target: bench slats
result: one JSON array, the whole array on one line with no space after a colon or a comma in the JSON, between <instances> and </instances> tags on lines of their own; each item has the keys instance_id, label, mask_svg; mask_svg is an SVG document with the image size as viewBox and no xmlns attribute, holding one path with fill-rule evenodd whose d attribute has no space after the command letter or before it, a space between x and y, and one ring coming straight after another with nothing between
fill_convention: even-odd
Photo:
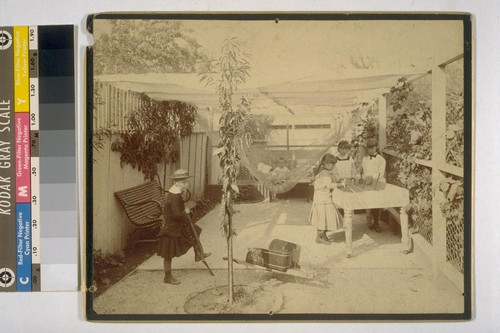
<instances>
[{"instance_id":1,"label":"bench slats","mask_svg":"<svg viewBox=\"0 0 500 333\"><path fill-rule=\"evenodd\" d=\"M137 227L129 238L132 239L135 232L145 228L152 228L159 225L163 222L163 210L166 200L166 195L157 180L154 180L123 190L115 192L115 195L122 206L129 220ZM193 201L189 201L185 203L185 206L192 209L197 204ZM133 241L133 243L152 241L156 239L145 239Z\"/></svg>"},{"instance_id":2,"label":"bench slats","mask_svg":"<svg viewBox=\"0 0 500 333\"><path fill-rule=\"evenodd\" d=\"M158 205L159 204L162 210L166 200L166 198L163 191L158 181L150 181L124 190L115 192L115 194L125 211L130 221L135 225L141 227L146 227L161 223L161 217L155 218L150 217L156 215L161 215ZM151 201L159 202L157 204Z\"/></svg>"}]
</instances>

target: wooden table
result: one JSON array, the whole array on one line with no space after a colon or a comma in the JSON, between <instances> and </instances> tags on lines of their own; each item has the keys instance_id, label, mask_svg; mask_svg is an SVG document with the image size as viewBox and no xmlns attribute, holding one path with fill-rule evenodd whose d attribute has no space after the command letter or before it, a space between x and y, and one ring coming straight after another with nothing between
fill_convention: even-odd
<instances>
[{"instance_id":1,"label":"wooden table","mask_svg":"<svg viewBox=\"0 0 500 333\"><path fill-rule=\"evenodd\" d=\"M378 183L375 189L369 189L365 188L361 185L348 184L346 188L336 189L333 193L333 202L340 208L344 208L344 224L346 243L346 256L349 257L352 255L352 221L353 211L359 209L366 209L400 207L400 220L402 236L401 241L403 246L402 253L409 253L411 249L411 242L408 229L408 217L405 208L409 202L409 190L390 184L382 183Z\"/></svg>"}]
</instances>

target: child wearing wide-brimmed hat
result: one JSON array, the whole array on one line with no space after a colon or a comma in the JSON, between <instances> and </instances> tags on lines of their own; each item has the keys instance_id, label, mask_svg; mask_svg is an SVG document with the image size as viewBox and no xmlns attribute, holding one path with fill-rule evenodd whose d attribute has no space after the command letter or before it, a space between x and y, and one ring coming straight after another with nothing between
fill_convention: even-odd
<instances>
[{"instance_id":1,"label":"child wearing wide-brimmed hat","mask_svg":"<svg viewBox=\"0 0 500 333\"><path fill-rule=\"evenodd\" d=\"M169 189L164 207L164 222L162 228L158 234L159 238L157 254L163 258L164 268L165 274L163 282L176 285L181 282L171 275L172 258L179 257L186 253L193 246L195 253L195 261L199 261L209 256L211 253L203 253L196 239L200 234L202 230L199 226L194 225L197 236L195 236L191 226L188 214L191 213L190 209L185 207L184 201L181 194L188 189L190 185L188 179L191 178L187 170L182 169L177 169L170 177L173 181L173 186Z\"/></svg>"}]
</instances>

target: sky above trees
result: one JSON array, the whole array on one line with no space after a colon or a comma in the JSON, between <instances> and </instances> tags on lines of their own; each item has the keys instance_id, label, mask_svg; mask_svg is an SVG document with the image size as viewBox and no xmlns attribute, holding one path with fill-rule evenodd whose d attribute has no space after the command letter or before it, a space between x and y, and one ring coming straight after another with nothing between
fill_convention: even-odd
<instances>
[{"instance_id":1,"label":"sky above trees","mask_svg":"<svg viewBox=\"0 0 500 333\"><path fill-rule=\"evenodd\" d=\"M252 77L257 81L281 82L298 77L315 75L326 72L336 73L356 68L367 68L392 70L413 68L427 71L432 66L433 58L444 59L455 56L463 51L463 30L460 22L442 21L309 21L294 22L282 20L277 23L273 21L225 21L185 22L183 27L192 29L191 36L196 39L201 46L200 50L210 58L216 57L225 39L231 37L237 37L245 51L251 54Z\"/></svg>"},{"instance_id":2,"label":"sky above trees","mask_svg":"<svg viewBox=\"0 0 500 333\"><path fill-rule=\"evenodd\" d=\"M204 60L217 58L226 39L236 37L244 51L250 54L251 76L247 82L249 88L320 75L335 75L355 69L365 69L403 71L410 69L426 71L431 68L434 58L442 60L461 54L463 46L462 21L401 21L360 20L350 21L292 21L280 20L278 24L273 20L257 21L185 20L180 24L166 20L139 25L135 22L123 20L118 24L105 20L95 20L96 60L99 66L99 55L107 59L108 64L103 64L103 69L125 73L197 71ZM117 32L110 29L113 24L121 30Z\"/></svg>"}]
</instances>

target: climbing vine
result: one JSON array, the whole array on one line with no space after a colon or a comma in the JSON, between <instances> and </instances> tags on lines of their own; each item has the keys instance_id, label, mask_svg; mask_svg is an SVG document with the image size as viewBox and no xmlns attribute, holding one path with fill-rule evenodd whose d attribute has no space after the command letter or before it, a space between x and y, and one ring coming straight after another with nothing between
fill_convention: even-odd
<instances>
[{"instance_id":1,"label":"climbing vine","mask_svg":"<svg viewBox=\"0 0 500 333\"><path fill-rule=\"evenodd\" d=\"M362 159L365 154L364 147L366 140L371 138L378 139L378 124L377 126L378 110L376 100L371 100L373 101L360 103L357 108L352 111L352 117L357 120L356 128L352 132L350 156L354 159L354 165L357 174L361 173L361 163Z\"/></svg>"},{"instance_id":2,"label":"climbing vine","mask_svg":"<svg viewBox=\"0 0 500 333\"><path fill-rule=\"evenodd\" d=\"M94 92L93 109L93 119L94 127L92 131L93 163L97 163L97 158L95 157L98 153L104 149L107 140L111 140L112 132L109 125L110 124L104 125L99 124L96 128L97 118L97 110L98 106L105 104L102 97L102 90L100 89L101 85L97 84L96 83Z\"/></svg>"},{"instance_id":3,"label":"climbing vine","mask_svg":"<svg viewBox=\"0 0 500 333\"><path fill-rule=\"evenodd\" d=\"M158 165L173 163L177 161L179 153L179 139L190 135L195 122L195 116L197 112L196 106L180 101L156 101L143 94L141 100L140 107L130 112L127 121L127 130L121 134L119 139L112 143L112 150L121 153L120 157L121 165L128 164L142 172L146 179L151 180L158 176Z\"/></svg>"},{"instance_id":4,"label":"climbing vine","mask_svg":"<svg viewBox=\"0 0 500 333\"><path fill-rule=\"evenodd\" d=\"M447 115L446 146L446 160L448 163L458 167L463 167L464 155L464 124L463 120L464 115L463 106L463 95L459 93L453 93L453 92L447 95Z\"/></svg>"},{"instance_id":5,"label":"climbing vine","mask_svg":"<svg viewBox=\"0 0 500 333\"><path fill-rule=\"evenodd\" d=\"M432 123L431 102L429 94L415 89L413 84L402 77L391 90L389 106L392 106L393 113L388 119L388 134L389 147L398 153L388 174L388 179L405 187L410 191L410 204L408 209L414 225L414 229L432 243L432 184L431 169L422 165L417 160L430 160L432 151ZM463 91L455 91L447 90L447 121L446 136L447 142L446 161L452 165L463 166ZM441 210L447 222L448 235L452 234L456 235L463 232L463 185L461 180L448 177L440 185L440 190L443 195ZM451 235L447 241L451 241Z\"/></svg>"},{"instance_id":6,"label":"climbing vine","mask_svg":"<svg viewBox=\"0 0 500 333\"><path fill-rule=\"evenodd\" d=\"M432 184L431 169L417 163L418 159L427 160L431 158L432 147L431 136L431 102L429 98L415 90L413 84L404 78L400 78L395 86L390 89L389 104L392 108L392 115L388 116L387 135L389 147L396 152L398 158L394 159L392 169L388 176L389 181L395 182L408 189L410 194L410 204L406 207L413 223L414 231L419 233L432 244Z\"/></svg>"},{"instance_id":7,"label":"climbing vine","mask_svg":"<svg viewBox=\"0 0 500 333\"><path fill-rule=\"evenodd\" d=\"M464 157L464 86L463 59L454 62L446 66L446 73L447 85L446 89L447 93L446 100L446 162L457 167L463 167Z\"/></svg>"},{"instance_id":8,"label":"climbing vine","mask_svg":"<svg viewBox=\"0 0 500 333\"><path fill-rule=\"evenodd\" d=\"M429 97L423 96L414 90L413 84L402 77L396 86L391 88L390 100L389 105L392 106L393 114L388 119L388 125L387 138L391 148L397 151L403 158L410 159L419 159L430 160L432 151L431 132L431 101Z\"/></svg>"}]
</instances>

